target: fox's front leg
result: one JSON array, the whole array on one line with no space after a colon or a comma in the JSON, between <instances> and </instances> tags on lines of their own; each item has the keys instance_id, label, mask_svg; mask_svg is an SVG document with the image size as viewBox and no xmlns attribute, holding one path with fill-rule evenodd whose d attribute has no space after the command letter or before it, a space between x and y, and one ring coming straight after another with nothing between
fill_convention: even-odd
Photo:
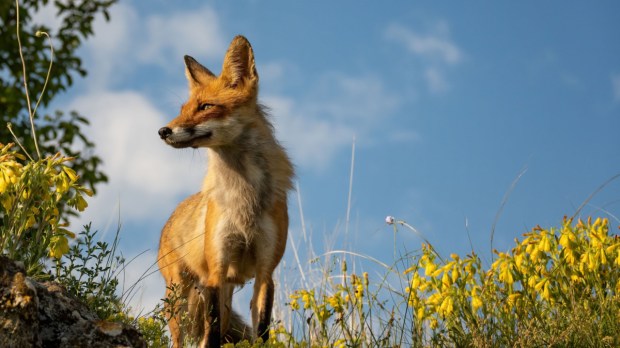
<instances>
[{"instance_id":1,"label":"fox's front leg","mask_svg":"<svg viewBox=\"0 0 620 348\"><path fill-rule=\"evenodd\" d=\"M218 284L205 286L204 294L208 308L207 309L207 319L205 325L205 333L202 341L199 347L208 348L220 347L221 343L221 332L220 297L221 286Z\"/></svg>"},{"instance_id":2,"label":"fox's front leg","mask_svg":"<svg viewBox=\"0 0 620 348\"><path fill-rule=\"evenodd\" d=\"M253 297L251 302L252 310L252 319L255 336L257 338L262 338L263 342L267 342L269 338L269 330L271 319L271 315L274 298L274 284L271 274L267 274L269 275L257 276L254 287Z\"/></svg>"}]
</instances>

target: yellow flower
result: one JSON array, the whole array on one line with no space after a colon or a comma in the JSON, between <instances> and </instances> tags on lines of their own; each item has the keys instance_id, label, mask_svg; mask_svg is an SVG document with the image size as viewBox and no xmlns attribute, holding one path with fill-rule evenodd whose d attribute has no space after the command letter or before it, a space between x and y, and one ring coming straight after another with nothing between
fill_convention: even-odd
<instances>
[{"instance_id":1,"label":"yellow flower","mask_svg":"<svg viewBox=\"0 0 620 348\"><path fill-rule=\"evenodd\" d=\"M523 264L525 253L520 250L516 252L515 251L514 256L515 266L517 270L521 270Z\"/></svg>"},{"instance_id":2,"label":"yellow flower","mask_svg":"<svg viewBox=\"0 0 620 348\"><path fill-rule=\"evenodd\" d=\"M535 287L539 280L539 277L537 275L533 275L528 278L528 283L527 281L528 286L532 287L536 288Z\"/></svg>"},{"instance_id":3,"label":"yellow flower","mask_svg":"<svg viewBox=\"0 0 620 348\"><path fill-rule=\"evenodd\" d=\"M561 234L559 241L559 243L562 247L570 250L571 249L575 247L576 243L576 237L574 233L570 230L568 229L564 229Z\"/></svg>"},{"instance_id":4,"label":"yellow flower","mask_svg":"<svg viewBox=\"0 0 620 348\"><path fill-rule=\"evenodd\" d=\"M499 280L507 284L512 284L514 283L514 279L512 273L512 266L509 261L505 261L500 264Z\"/></svg>"},{"instance_id":5,"label":"yellow flower","mask_svg":"<svg viewBox=\"0 0 620 348\"><path fill-rule=\"evenodd\" d=\"M620 243L610 244L605 250L605 253L610 254L610 255L614 253L614 251L618 250L620 247Z\"/></svg>"},{"instance_id":6,"label":"yellow flower","mask_svg":"<svg viewBox=\"0 0 620 348\"><path fill-rule=\"evenodd\" d=\"M75 206L78 211L83 212L86 208L88 205L88 204L84 198L80 195L79 194L75 197L76 201L75 202Z\"/></svg>"},{"instance_id":7,"label":"yellow flower","mask_svg":"<svg viewBox=\"0 0 620 348\"><path fill-rule=\"evenodd\" d=\"M542 298L547 300L551 300L550 289L549 282L546 282L543 288L543 291L541 296Z\"/></svg>"},{"instance_id":8,"label":"yellow flower","mask_svg":"<svg viewBox=\"0 0 620 348\"><path fill-rule=\"evenodd\" d=\"M6 211L10 211L12 209L14 201L12 195L7 195L4 197L2 197L1 203L4 208Z\"/></svg>"},{"instance_id":9,"label":"yellow flower","mask_svg":"<svg viewBox=\"0 0 620 348\"><path fill-rule=\"evenodd\" d=\"M426 316L426 311L424 306L420 306L417 310L416 312L416 316L419 321L424 320L424 319Z\"/></svg>"},{"instance_id":10,"label":"yellow flower","mask_svg":"<svg viewBox=\"0 0 620 348\"><path fill-rule=\"evenodd\" d=\"M313 294L310 293L312 292L304 291L303 292L301 297L304 304L304 309L308 309L311 307L313 298Z\"/></svg>"},{"instance_id":11,"label":"yellow flower","mask_svg":"<svg viewBox=\"0 0 620 348\"><path fill-rule=\"evenodd\" d=\"M28 216L25 226L27 229L32 227L36 223L35 216L32 214Z\"/></svg>"},{"instance_id":12,"label":"yellow flower","mask_svg":"<svg viewBox=\"0 0 620 348\"><path fill-rule=\"evenodd\" d=\"M585 280L581 277L578 275L574 274L570 276L571 281L577 283L585 283Z\"/></svg>"},{"instance_id":13,"label":"yellow flower","mask_svg":"<svg viewBox=\"0 0 620 348\"><path fill-rule=\"evenodd\" d=\"M452 283L456 283L459 278L460 274L459 268L455 265L455 266L452 271L451 276Z\"/></svg>"},{"instance_id":14,"label":"yellow flower","mask_svg":"<svg viewBox=\"0 0 620 348\"><path fill-rule=\"evenodd\" d=\"M300 296L297 291L290 295L289 296L291 300L289 304L293 310L297 310L300 308L299 305L298 300L300 297Z\"/></svg>"},{"instance_id":15,"label":"yellow flower","mask_svg":"<svg viewBox=\"0 0 620 348\"><path fill-rule=\"evenodd\" d=\"M541 231L541 239L539 245L539 250L543 251L544 252L549 252L551 249L551 242L549 238L549 234L547 231L543 231L542 233Z\"/></svg>"},{"instance_id":16,"label":"yellow flower","mask_svg":"<svg viewBox=\"0 0 620 348\"><path fill-rule=\"evenodd\" d=\"M471 303L473 311L475 312L476 311L480 308L482 307L482 300L478 297L472 297Z\"/></svg>"},{"instance_id":17,"label":"yellow flower","mask_svg":"<svg viewBox=\"0 0 620 348\"><path fill-rule=\"evenodd\" d=\"M2 160L0 167L0 193L4 193L8 188L12 184L16 184L19 179L22 173L22 165L14 160Z\"/></svg>"},{"instance_id":18,"label":"yellow flower","mask_svg":"<svg viewBox=\"0 0 620 348\"><path fill-rule=\"evenodd\" d=\"M590 242L593 247L598 249L603 247L603 244L607 237L608 233L608 220L606 219L597 218L594 223L590 227L589 232Z\"/></svg>"},{"instance_id":19,"label":"yellow flower","mask_svg":"<svg viewBox=\"0 0 620 348\"><path fill-rule=\"evenodd\" d=\"M539 261L537 260L543 259L545 255L543 251L540 249L538 245L537 245L533 247L530 254L530 259L533 263L537 263Z\"/></svg>"},{"instance_id":20,"label":"yellow flower","mask_svg":"<svg viewBox=\"0 0 620 348\"><path fill-rule=\"evenodd\" d=\"M69 249L68 240L66 236L61 234L59 236L58 234L51 237L50 243L49 247L50 247L49 253L50 257L57 258L55 259L60 259L64 254L68 253Z\"/></svg>"},{"instance_id":21,"label":"yellow flower","mask_svg":"<svg viewBox=\"0 0 620 348\"><path fill-rule=\"evenodd\" d=\"M69 178L70 182L74 182L77 181L78 177L75 171L71 168L66 166L62 166L62 168L65 173Z\"/></svg>"},{"instance_id":22,"label":"yellow flower","mask_svg":"<svg viewBox=\"0 0 620 348\"><path fill-rule=\"evenodd\" d=\"M442 279L442 290L445 290L451 286L451 278L449 277L447 272L444 272Z\"/></svg>"},{"instance_id":23,"label":"yellow flower","mask_svg":"<svg viewBox=\"0 0 620 348\"><path fill-rule=\"evenodd\" d=\"M344 339L338 339L338 340L334 342L333 347L336 348L345 348L346 346L346 340Z\"/></svg>"},{"instance_id":24,"label":"yellow flower","mask_svg":"<svg viewBox=\"0 0 620 348\"><path fill-rule=\"evenodd\" d=\"M62 228L58 228L58 232L62 234L71 238L75 238L76 234L66 229Z\"/></svg>"},{"instance_id":25,"label":"yellow flower","mask_svg":"<svg viewBox=\"0 0 620 348\"><path fill-rule=\"evenodd\" d=\"M481 299L479 295L480 289L478 286L473 286L471 290L471 303L472 309L474 312L478 310L483 304Z\"/></svg>"},{"instance_id":26,"label":"yellow flower","mask_svg":"<svg viewBox=\"0 0 620 348\"><path fill-rule=\"evenodd\" d=\"M512 307L515 307L519 298L521 298L521 293L517 292L509 295L507 300L508 304Z\"/></svg>"},{"instance_id":27,"label":"yellow flower","mask_svg":"<svg viewBox=\"0 0 620 348\"><path fill-rule=\"evenodd\" d=\"M55 180L56 188L56 192L60 194L62 194L66 193L69 189L70 184L68 179L65 175L61 175L56 177L56 182Z\"/></svg>"},{"instance_id":28,"label":"yellow flower","mask_svg":"<svg viewBox=\"0 0 620 348\"><path fill-rule=\"evenodd\" d=\"M562 254L564 259L569 265L574 266L576 265L579 255L577 251L571 248L567 248L562 251Z\"/></svg>"},{"instance_id":29,"label":"yellow flower","mask_svg":"<svg viewBox=\"0 0 620 348\"><path fill-rule=\"evenodd\" d=\"M355 289L355 297L359 299L361 299L363 296L364 289L362 284L358 284Z\"/></svg>"},{"instance_id":30,"label":"yellow flower","mask_svg":"<svg viewBox=\"0 0 620 348\"><path fill-rule=\"evenodd\" d=\"M420 286L421 280L419 274L416 272L413 277L411 281L410 291L415 291Z\"/></svg>"},{"instance_id":31,"label":"yellow flower","mask_svg":"<svg viewBox=\"0 0 620 348\"><path fill-rule=\"evenodd\" d=\"M428 298L426 302L430 305L435 306L442 302L442 297L441 293L437 292L428 297Z\"/></svg>"},{"instance_id":32,"label":"yellow flower","mask_svg":"<svg viewBox=\"0 0 620 348\"><path fill-rule=\"evenodd\" d=\"M606 265L607 263L607 259L604 251L600 250L598 250L596 255L598 256L601 264Z\"/></svg>"},{"instance_id":33,"label":"yellow flower","mask_svg":"<svg viewBox=\"0 0 620 348\"><path fill-rule=\"evenodd\" d=\"M432 277L437 268L437 266L434 262L430 261L429 260L426 264L425 269L425 274L426 276L430 276Z\"/></svg>"},{"instance_id":34,"label":"yellow flower","mask_svg":"<svg viewBox=\"0 0 620 348\"><path fill-rule=\"evenodd\" d=\"M327 301L332 308L333 308L335 312L340 313L343 311L342 300L342 298L339 293L334 294L334 295L327 298Z\"/></svg>"},{"instance_id":35,"label":"yellow flower","mask_svg":"<svg viewBox=\"0 0 620 348\"><path fill-rule=\"evenodd\" d=\"M596 254L591 251L582 255L580 259L581 263L580 264L580 270L584 275L586 272L585 268L587 267L588 270L591 271L598 269L599 264L599 260L596 256Z\"/></svg>"},{"instance_id":36,"label":"yellow flower","mask_svg":"<svg viewBox=\"0 0 620 348\"><path fill-rule=\"evenodd\" d=\"M4 174L0 172L0 194L5 192L7 188L9 183L7 179L6 181Z\"/></svg>"},{"instance_id":37,"label":"yellow flower","mask_svg":"<svg viewBox=\"0 0 620 348\"><path fill-rule=\"evenodd\" d=\"M452 313L453 311L454 306L454 302L451 296L446 296L443 300L438 311L438 313L444 317L446 317Z\"/></svg>"},{"instance_id":38,"label":"yellow flower","mask_svg":"<svg viewBox=\"0 0 620 348\"><path fill-rule=\"evenodd\" d=\"M541 298L546 300L550 300L551 296L550 295L550 283L548 279L546 278L542 278L535 286L535 290L537 291L541 294Z\"/></svg>"}]
</instances>

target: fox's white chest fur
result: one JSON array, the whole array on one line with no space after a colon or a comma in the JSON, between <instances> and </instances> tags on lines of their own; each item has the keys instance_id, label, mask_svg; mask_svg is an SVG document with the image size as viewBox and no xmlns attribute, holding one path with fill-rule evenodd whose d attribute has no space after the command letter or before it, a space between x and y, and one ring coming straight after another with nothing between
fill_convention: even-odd
<instances>
[{"instance_id":1,"label":"fox's white chest fur","mask_svg":"<svg viewBox=\"0 0 620 348\"><path fill-rule=\"evenodd\" d=\"M217 221L207 220L206 224L215 224L206 228L212 230L212 235L206 236L205 244L212 244L212 250L222 251L220 256L228 266L226 272L228 281L235 283L242 283L253 277L255 272L254 264L258 261L256 247L266 248L261 253L273 248L277 233L274 222L267 209L274 201L272 183L260 154L255 154L250 150L243 154L209 150L209 166L202 193L204 199L214 203L210 206L215 206L219 210Z\"/></svg>"}]
</instances>

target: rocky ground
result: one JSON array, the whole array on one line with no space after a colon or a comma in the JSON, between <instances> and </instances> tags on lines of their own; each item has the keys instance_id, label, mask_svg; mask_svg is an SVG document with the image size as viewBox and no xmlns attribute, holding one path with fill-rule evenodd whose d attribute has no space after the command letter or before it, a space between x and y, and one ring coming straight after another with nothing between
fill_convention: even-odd
<instances>
[{"instance_id":1,"label":"rocky ground","mask_svg":"<svg viewBox=\"0 0 620 348\"><path fill-rule=\"evenodd\" d=\"M39 283L25 276L24 266L0 255L0 346L17 348L28 347L147 347L141 335L135 328L125 324L102 321L82 303L71 297L59 284L52 282Z\"/></svg>"}]
</instances>

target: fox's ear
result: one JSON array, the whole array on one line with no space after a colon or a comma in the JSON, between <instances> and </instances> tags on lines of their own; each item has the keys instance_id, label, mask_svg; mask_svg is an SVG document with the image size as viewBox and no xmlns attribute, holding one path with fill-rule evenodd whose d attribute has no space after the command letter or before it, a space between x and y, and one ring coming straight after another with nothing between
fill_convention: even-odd
<instances>
[{"instance_id":1,"label":"fox's ear","mask_svg":"<svg viewBox=\"0 0 620 348\"><path fill-rule=\"evenodd\" d=\"M186 55L185 54L184 59L186 67L186 76L188 80L191 87L197 85L203 84L212 79L216 76L209 70L203 66L190 56Z\"/></svg>"},{"instance_id":2,"label":"fox's ear","mask_svg":"<svg viewBox=\"0 0 620 348\"><path fill-rule=\"evenodd\" d=\"M226 79L228 85L233 88L245 83L258 84L258 75L256 69L253 50L249 42L245 37L238 35L232 41L225 56L223 66L221 77Z\"/></svg>"}]
</instances>

